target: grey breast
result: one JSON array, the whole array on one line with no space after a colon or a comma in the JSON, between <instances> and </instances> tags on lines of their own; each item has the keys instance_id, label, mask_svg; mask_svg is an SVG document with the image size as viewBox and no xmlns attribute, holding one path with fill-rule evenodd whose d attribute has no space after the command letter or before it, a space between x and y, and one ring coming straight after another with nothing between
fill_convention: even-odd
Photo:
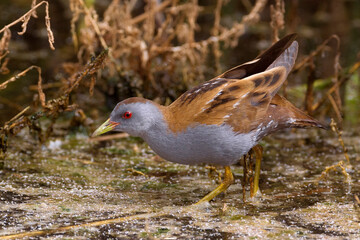
<instances>
[{"instance_id":1,"label":"grey breast","mask_svg":"<svg viewBox=\"0 0 360 240\"><path fill-rule=\"evenodd\" d=\"M256 145L256 132L253 132L245 134L236 134L229 125L206 125L200 124L196 126L187 128L185 131L175 134L169 131L164 123L161 123L148 130L146 136L142 136L152 149L161 157L169 161L184 164L198 164L202 163L227 166L235 163L255 145Z\"/></svg>"}]
</instances>

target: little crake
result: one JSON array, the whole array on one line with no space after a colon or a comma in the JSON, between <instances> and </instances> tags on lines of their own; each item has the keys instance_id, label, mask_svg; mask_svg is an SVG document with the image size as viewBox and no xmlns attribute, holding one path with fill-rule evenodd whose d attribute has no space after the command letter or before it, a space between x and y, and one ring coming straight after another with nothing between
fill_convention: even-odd
<instances>
[{"instance_id":1,"label":"little crake","mask_svg":"<svg viewBox=\"0 0 360 240\"><path fill-rule=\"evenodd\" d=\"M295 62L298 50L298 43L294 40L296 35L292 34L283 38L254 60L231 69L217 77L202 84L186 92L169 106L163 106L149 100L135 97L127 99L119 103L112 112L109 119L94 132L93 137L109 131L121 131L143 138L159 156L169 161L184 164L203 164L220 165L225 167L225 174L224 181L213 191L197 203L208 201L227 189L233 183L233 176L229 166L235 163L265 136L283 128L304 127L324 127L321 123L302 112L281 96L277 95L278 91L290 72ZM261 161L257 161L257 172L255 178L257 182ZM256 192L258 182L254 183Z\"/></svg>"}]
</instances>

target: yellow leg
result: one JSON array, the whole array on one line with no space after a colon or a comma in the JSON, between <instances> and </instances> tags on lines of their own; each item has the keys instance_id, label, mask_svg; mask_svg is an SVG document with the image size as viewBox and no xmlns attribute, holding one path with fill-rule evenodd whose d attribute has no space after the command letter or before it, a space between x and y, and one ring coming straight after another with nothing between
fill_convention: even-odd
<instances>
[{"instance_id":1,"label":"yellow leg","mask_svg":"<svg viewBox=\"0 0 360 240\"><path fill-rule=\"evenodd\" d=\"M224 178L222 182L218 187L208 194L195 204L196 205L200 204L204 202L207 202L211 200L221 193L225 191L234 181L234 179L230 166L225 166L225 171Z\"/></svg>"},{"instance_id":2,"label":"yellow leg","mask_svg":"<svg viewBox=\"0 0 360 240\"><path fill-rule=\"evenodd\" d=\"M260 169L262 157L263 148L259 145L256 145L256 146L252 148L255 153L256 157L255 169L254 186L251 193L250 191L250 197L252 197L256 196L256 195L259 190L259 185Z\"/></svg>"}]
</instances>

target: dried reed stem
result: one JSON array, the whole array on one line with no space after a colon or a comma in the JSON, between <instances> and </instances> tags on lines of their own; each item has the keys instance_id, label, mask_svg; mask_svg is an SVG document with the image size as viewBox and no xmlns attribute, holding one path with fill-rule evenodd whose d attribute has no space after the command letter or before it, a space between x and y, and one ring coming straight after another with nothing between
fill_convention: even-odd
<instances>
[{"instance_id":1,"label":"dried reed stem","mask_svg":"<svg viewBox=\"0 0 360 240\"><path fill-rule=\"evenodd\" d=\"M279 39L279 31L283 29L284 29L285 25L284 17L285 9L285 4L283 0L276 0L275 7L272 3L272 5L270 5L270 10L271 20L270 24L272 31L272 42L274 43L278 41Z\"/></svg>"}]
</instances>

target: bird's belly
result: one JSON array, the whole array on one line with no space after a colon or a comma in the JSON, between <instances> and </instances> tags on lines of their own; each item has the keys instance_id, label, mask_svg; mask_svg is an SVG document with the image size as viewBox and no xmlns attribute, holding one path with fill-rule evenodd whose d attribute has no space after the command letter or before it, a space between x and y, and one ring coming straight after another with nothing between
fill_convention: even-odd
<instances>
[{"instance_id":1,"label":"bird's belly","mask_svg":"<svg viewBox=\"0 0 360 240\"><path fill-rule=\"evenodd\" d=\"M169 161L184 164L198 164L202 163L226 166L234 164L256 144L256 140L255 133L239 134L235 133L229 125L199 125L192 128L188 128L186 131L175 134L168 131L164 134L155 134L144 137L145 140L154 151L161 157Z\"/></svg>"}]
</instances>

